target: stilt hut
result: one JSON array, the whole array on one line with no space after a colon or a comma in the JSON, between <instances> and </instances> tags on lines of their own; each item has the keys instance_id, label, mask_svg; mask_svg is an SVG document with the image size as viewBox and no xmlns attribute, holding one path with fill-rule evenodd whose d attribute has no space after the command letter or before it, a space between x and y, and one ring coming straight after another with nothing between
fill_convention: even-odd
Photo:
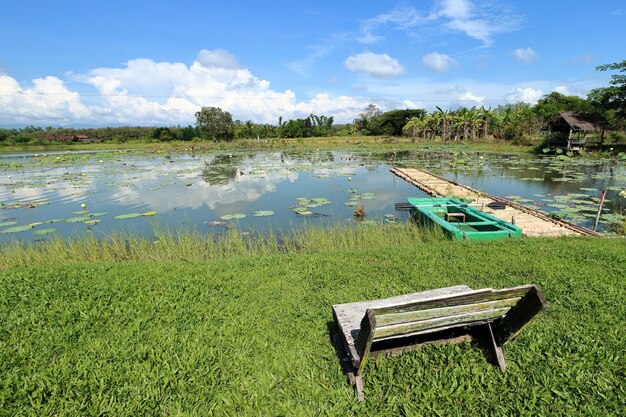
<instances>
[{"instance_id":1,"label":"stilt hut","mask_svg":"<svg viewBox=\"0 0 626 417\"><path fill-rule=\"evenodd\" d=\"M571 152L578 152L591 144L588 138L592 135L599 138L593 143L599 145L603 144L608 126L607 122L600 116L588 113L578 112L560 112L558 118L550 124L550 132L558 133L561 138L567 138L559 144L555 143L555 147L564 149Z\"/></svg>"}]
</instances>

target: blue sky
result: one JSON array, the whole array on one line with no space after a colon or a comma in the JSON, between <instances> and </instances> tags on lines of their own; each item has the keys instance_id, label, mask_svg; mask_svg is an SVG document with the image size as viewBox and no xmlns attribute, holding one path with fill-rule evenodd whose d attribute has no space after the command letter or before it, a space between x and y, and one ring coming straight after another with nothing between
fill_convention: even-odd
<instances>
[{"instance_id":1,"label":"blue sky","mask_svg":"<svg viewBox=\"0 0 626 417\"><path fill-rule=\"evenodd\" d=\"M467 0L395 1L253 1L210 2L189 0L169 1L24 1L0 4L0 126L186 125L194 122L194 113L202 106L220 106L238 119L275 124L279 117L302 117L312 113L333 116L340 122L351 121L367 104L374 103L383 109L476 106L492 106L519 101L533 103L543 95L555 91L584 97L590 89L606 85L611 74L596 72L594 66L626 60L626 5L622 0L574 1L473 1Z\"/></svg>"}]
</instances>

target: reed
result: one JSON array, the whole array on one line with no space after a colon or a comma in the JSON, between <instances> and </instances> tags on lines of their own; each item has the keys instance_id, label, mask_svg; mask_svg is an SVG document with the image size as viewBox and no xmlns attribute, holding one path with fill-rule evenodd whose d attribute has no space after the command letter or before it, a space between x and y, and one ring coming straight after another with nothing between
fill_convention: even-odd
<instances>
[{"instance_id":1,"label":"reed","mask_svg":"<svg viewBox=\"0 0 626 417\"><path fill-rule=\"evenodd\" d=\"M229 229L223 234L215 235L201 233L197 230L185 229L156 228L153 237L117 233L101 241L92 236L66 239L54 236L45 242L21 243L16 241L0 246L0 263L6 267L13 266L51 265L106 261L171 261L175 260L204 261L236 256L252 255L258 256L282 253L310 253L367 248L377 248L419 245L444 238L443 234L437 229L423 229L411 224L363 224L349 225L345 224L330 228L307 225L288 231L274 231L244 234L235 228Z\"/></svg>"}]
</instances>

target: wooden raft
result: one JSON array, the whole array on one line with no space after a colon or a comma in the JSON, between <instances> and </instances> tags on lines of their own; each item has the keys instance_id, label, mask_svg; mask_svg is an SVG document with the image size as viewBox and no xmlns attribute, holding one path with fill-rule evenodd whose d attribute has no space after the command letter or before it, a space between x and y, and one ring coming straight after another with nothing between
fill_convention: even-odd
<instances>
[{"instance_id":1,"label":"wooden raft","mask_svg":"<svg viewBox=\"0 0 626 417\"><path fill-rule=\"evenodd\" d=\"M434 197L463 197L472 199L471 204L483 211L493 216L516 225L521 228L524 236L598 236L595 232L580 226L575 225L568 222L551 218L544 213L498 197L492 196L469 187L436 175L428 171L414 168L408 169L392 168L390 172L414 185ZM505 209L496 210L489 208L488 204L502 202L506 204Z\"/></svg>"},{"instance_id":2,"label":"wooden raft","mask_svg":"<svg viewBox=\"0 0 626 417\"><path fill-rule=\"evenodd\" d=\"M428 343L456 343L475 339L485 351L490 362L496 364L504 371L506 367L503 344L517 335L527 322L548 305L538 286L528 285L496 290L490 288L474 290L464 285L450 287L378 300L333 305L333 316L339 330L336 337L341 359L351 385L355 386L360 401L364 400L362 376L368 356L381 353L397 354Z\"/></svg>"}]
</instances>

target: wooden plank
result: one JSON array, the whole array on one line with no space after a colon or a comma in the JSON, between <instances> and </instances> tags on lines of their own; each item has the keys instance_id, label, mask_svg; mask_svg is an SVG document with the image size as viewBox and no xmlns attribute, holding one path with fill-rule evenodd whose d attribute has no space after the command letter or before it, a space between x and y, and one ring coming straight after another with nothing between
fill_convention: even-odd
<instances>
[{"instance_id":1,"label":"wooden plank","mask_svg":"<svg viewBox=\"0 0 626 417\"><path fill-rule=\"evenodd\" d=\"M500 344L510 339L514 339L521 331L526 324L536 315L541 311L546 308L548 304L540 289L537 286L533 285L528 293L518 302L516 306L512 307L507 315L495 326L495 335L496 339Z\"/></svg>"},{"instance_id":2,"label":"wooden plank","mask_svg":"<svg viewBox=\"0 0 626 417\"><path fill-rule=\"evenodd\" d=\"M346 334L351 335L351 329L346 327L347 322L342 321L334 307L333 310L333 316L334 320L338 327L339 333L339 338L344 348L344 352L348 354L349 358L352 363L355 359L360 359L356 350L354 346L354 340L350 337L346 337Z\"/></svg>"},{"instance_id":3,"label":"wooden plank","mask_svg":"<svg viewBox=\"0 0 626 417\"><path fill-rule=\"evenodd\" d=\"M454 306L466 304L493 301L524 296L533 286L520 286L507 289L494 290L490 288L484 289L453 295L419 301L412 303L408 303L401 305L375 308L376 315L424 310L433 308Z\"/></svg>"},{"instance_id":4,"label":"wooden plank","mask_svg":"<svg viewBox=\"0 0 626 417\"><path fill-rule=\"evenodd\" d=\"M361 330L360 335L356 342L355 346L359 359L354 361L354 367L358 369L357 374L358 376L362 375L363 370L367 361L374 337L376 326L376 320L375 316L371 310L368 310L361 323Z\"/></svg>"},{"instance_id":5,"label":"wooden plank","mask_svg":"<svg viewBox=\"0 0 626 417\"><path fill-rule=\"evenodd\" d=\"M477 312L498 308L509 308L515 305L522 297L516 297L514 298L508 298L501 300L491 301L479 303L465 304L448 307L437 308L399 313L381 314L377 314L376 318L377 326L385 326L415 321L425 320L438 317L445 317L453 315L457 315L462 313Z\"/></svg>"},{"instance_id":6,"label":"wooden plank","mask_svg":"<svg viewBox=\"0 0 626 417\"><path fill-rule=\"evenodd\" d=\"M356 391L357 391L358 401L360 402L364 401L365 397L364 398L363 386L362 375L358 375L355 377Z\"/></svg>"},{"instance_id":7,"label":"wooden plank","mask_svg":"<svg viewBox=\"0 0 626 417\"><path fill-rule=\"evenodd\" d=\"M383 307L410 303L418 301L452 295L472 291L470 287L463 285L449 287L409 294L382 299L357 302L332 305L334 319L339 328L346 351L350 354L351 358L358 357L354 344L359 335L361 321L366 313L367 309L379 307Z\"/></svg>"},{"instance_id":8,"label":"wooden plank","mask_svg":"<svg viewBox=\"0 0 626 417\"><path fill-rule=\"evenodd\" d=\"M416 334L423 330L428 330L451 325L458 326L486 320L494 319L502 316L511 309L509 308L497 308L483 311L466 313L451 316L443 317L388 326L375 327L373 340L380 338L397 335ZM368 316L372 311L368 310Z\"/></svg>"},{"instance_id":9,"label":"wooden plank","mask_svg":"<svg viewBox=\"0 0 626 417\"><path fill-rule=\"evenodd\" d=\"M506 369L506 363L504 349L495 336L492 322L489 322L483 325L478 326L474 329L474 335L477 339L489 362L498 366L504 372Z\"/></svg>"}]
</instances>

